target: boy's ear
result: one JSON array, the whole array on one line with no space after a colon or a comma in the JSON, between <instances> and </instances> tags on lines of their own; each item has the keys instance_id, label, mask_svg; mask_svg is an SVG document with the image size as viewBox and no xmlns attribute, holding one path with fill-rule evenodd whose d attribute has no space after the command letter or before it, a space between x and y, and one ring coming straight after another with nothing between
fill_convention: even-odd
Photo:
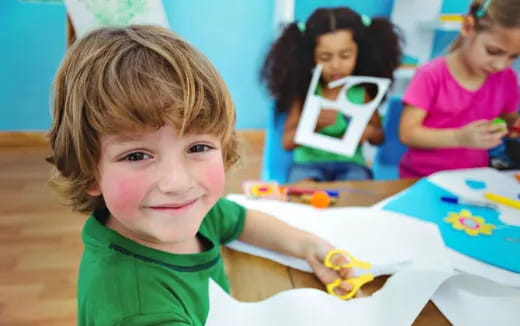
<instances>
[{"instance_id":1,"label":"boy's ear","mask_svg":"<svg viewBox=\"0 0 520 326\"><path fill-rule=\"evenodd\" d=\"M467 15L463 17L463 19L461 28L461 32L460 32L462 36L467 36L473 32L475 27L475 22L476 24L475 18L471 15Z\"/></svg>"},{"instance_id":2,"label":"boy's ear","mask_svg":"<svg viewBox=\"0 0 520 326\"><path fill-rule=\"evenodd\" d=\"M100 188L97 182L93 184L88 188L87 193L88 194L93 197L96 197L101 195L102 193Z\"/></svg>"}]
</instances>

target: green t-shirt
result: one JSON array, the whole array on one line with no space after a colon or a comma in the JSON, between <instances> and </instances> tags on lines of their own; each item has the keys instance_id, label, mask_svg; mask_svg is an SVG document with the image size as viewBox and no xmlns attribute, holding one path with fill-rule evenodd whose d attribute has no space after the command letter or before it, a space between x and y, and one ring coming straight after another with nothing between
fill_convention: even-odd
<instances>
[{"instance_id":1,"label":"green t-shirt","mask_svg":"<svg viewBox=\"0 0 520 326\"><path fill-rule=\"evenodd\" d=\"M298 145L293 152L294 157L293 160L297 163L306 163L329 162L350 162L365 166L365 161L362 153L361 146L358 146L353 156L347 156L330 152L316 148L303 145ZM325 127L318 131L321 134L336 137L342 137L348 127L348 123L340 112L337 112L335 124ZM365 89L362 87L353 87L348 90L346 97L353 103L360 104L365 102ZM316 90L316 95L321 95L322 93L320 84Z\"/></svg>"},{"instance_id":2,"label":"green t-shirt","mask_svg":"<svg viewBox=\"0 0 520 326\"><path fill-rule=\"evenodd\" d=\"M235 239L242 233L245 221L245 208L225 199L220 199L204 218L197 234L208 249L202 253L192 254L173 254L143 246L122 236L101 224L93 215L86 221L82 234L85 247L80 267L78 285L78 325L98 326L119 325L204 325L209 309L209 298L208 289L210 277L229 293L229 285L224 270L220 252L220 245Z\"/></svg>"}]
</instances>

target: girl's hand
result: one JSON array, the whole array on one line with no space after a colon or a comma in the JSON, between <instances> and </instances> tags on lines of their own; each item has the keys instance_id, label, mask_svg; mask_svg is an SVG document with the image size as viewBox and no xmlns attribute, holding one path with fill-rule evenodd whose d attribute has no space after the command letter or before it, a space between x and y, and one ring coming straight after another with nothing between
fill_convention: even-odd
<instances>
[{"instance_id":1,"label":"girl's hand","mask_svg":"<svg viewBox=\"0 0 520 326\"><path fill-rule=\"evenodd\" d=\"M316 126L316 131L318 131L325 127L326 127L335 123L336 121L336 117L337 111L332 109L322 109L319 115L318 120Z\"/></svg>"},{"instance_id":2,"label":"girl's hand","mask_svg":"<svg viewBox=\"0 0 520 326\"><path fill-rule=\"evenodd\" d=\"M366 140L367 141L371 142L379 137L381 133L381 128L374 126L368 123L360 139L359 144L363 144Z\"/></svg>"},{"instance_id":3,"label":"girl's hand","mask_svg":"<svg viewBox=\"0 0 520 326\"><path fill-rule=\"evenodd\" d=\"M346 280L355 277L354 271L349 268L345 268L338 271L335 271L324 266L324 261L327 254L335 248L325 240L319 239L308 252L306 260L309 264L317 278L326 286L328 284L340 278ZM349 292L353 288L348 282L342 282L342 284L336 288L337 294L343 295ZM333 258L333 262L340 265L349 261L345 256L339 255ZM359 290L357 294L361 294Z\"/></svg>"},{"instance_id":4,"label":"girl's hand","mask_svg":"<svg viewBox=\"0 0 520 326\"><path fill-rule=\"evenodd\" d=\"M520 138L520 117L517 117L510 125L510 133L509 131L508 137L513 138Z\"/></svg>"},{"instance_id":5,"label":"girl's hand","mask_svg":"<svg viewBox=\"0 0 520 326\"><path fill-rule=\"evenodd\" d=\"M455 131L455 140L458 146L463 147L485 149L489 149L500 145L503 137L507 134L507 126L504 124L494 124L490 121L486 120L479 120L470 123L456 130Z\"/></svg>"}]
</instances>

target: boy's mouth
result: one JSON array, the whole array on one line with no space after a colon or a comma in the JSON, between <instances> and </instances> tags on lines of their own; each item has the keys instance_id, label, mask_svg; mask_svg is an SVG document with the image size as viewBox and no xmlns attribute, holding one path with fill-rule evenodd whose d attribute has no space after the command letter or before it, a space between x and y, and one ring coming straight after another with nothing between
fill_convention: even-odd
<instances>
[{"instance_id":1,"label":"boy's mouth","mask_svg":"<svg viewBox=\"0 0 520 326\"><path fill-rule=\"evenodd\" d=\"M149 208L156 210L179 210L185 208L187 208L194 204L199 198L195 198L190 200L178 203L173 203L157 205L149 206Z\"/></svg>"}]
</instances>

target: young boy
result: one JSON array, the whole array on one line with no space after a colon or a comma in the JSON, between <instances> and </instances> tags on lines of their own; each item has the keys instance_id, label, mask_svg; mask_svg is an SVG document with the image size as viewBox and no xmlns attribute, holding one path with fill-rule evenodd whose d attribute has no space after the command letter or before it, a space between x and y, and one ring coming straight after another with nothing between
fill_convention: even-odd
<instances>
[{"instance_id":1,"label":"young boy","mask_svg":"<svg viewBox=\"0 0 520 326\"><path fill-rule=\"evenodd\" d=\"M352 276L352 270L342 270L339 274L324 267L321 263L332 246L315 235L293 228L266 214L246 209L233 202L218 198L223 194L225 172L238 158L234 131L235 111L226 87L213 66L195 49L168 30L150 26L132 26L125 28L106 28L94 31L74 44L68 52L56 76L52 127L49 134L52 153L50 160L56 168L50 184L67 199L75 210L91 214L85 224L82 235L85 247L79 272L78 291L78 325L204 325L208 311L208 280L213 279L225 289L229 289L219 251L219 245L237 239L307 260L320 280L325 283ZM351 290L345 281L340 291Z\"/></svg>"}]
</instances>

